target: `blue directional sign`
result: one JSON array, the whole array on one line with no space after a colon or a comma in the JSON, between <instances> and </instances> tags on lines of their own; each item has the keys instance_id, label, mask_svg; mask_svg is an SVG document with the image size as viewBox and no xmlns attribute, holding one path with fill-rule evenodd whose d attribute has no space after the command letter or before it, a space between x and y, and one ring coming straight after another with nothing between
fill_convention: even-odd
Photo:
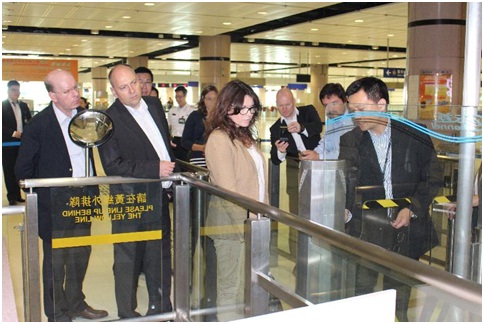
<instances>
[{"instance_id":1,"label":"blue directional sign","mask_svg":"<svg viewBox=\"0 0 484 324\"><path fill-rule=\"evenodd\" d=\"M384 77L389 78L404 78L405 76L405 69L393 68L384 68L384 74L383 72Z\"/></svg>"}]
</instances>

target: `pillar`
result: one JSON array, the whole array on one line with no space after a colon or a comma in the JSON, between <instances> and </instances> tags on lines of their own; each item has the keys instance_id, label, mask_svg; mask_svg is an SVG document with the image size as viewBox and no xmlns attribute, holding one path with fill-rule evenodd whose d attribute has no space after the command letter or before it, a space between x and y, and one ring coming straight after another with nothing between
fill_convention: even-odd
<instances>
[{"instance_id":1,"label":"pillar","mask_svg":"<svg viewBox=\"0 0 484 324\"><path fill-rule=\"evenodd\" d=\"M136 57L131 57L127 59L127 64L131 66L134 70L135 69L139 67L144 67L148 68L148 57L146 56L140 56Z\"/></svg>"},{"instance_id":2,"label":"pillar","mask_svg":"<svg viewBox=\"0 0 484 324\"><path fill-rule=\"evenodd\" d=\"M446 113L450 111L449 105L462 105L462 94L463 72L465 41L466 7L466 3L456 2L409 2L408 7L407 67L407 75L405 81L407 85L407 101L408 107L407 118L412 119L420 118L427 119L434 119L437 113L432 114L425 108L424 100L430 105L441 103L444 107L439 107L440 112ZM447 82L447 90L445 85L440 86L439 99L430 99L430 90L424 90L424 74L428 83L433 74L436 80L444 80L447 76L451 76L451 81ZM445 93L448 93L449 104L445 105Z\"/></svg>"},{"instance_id":3,"label":"pillar","mask_svg":"<svg viewBox=\"0 0 484 324\"><path fill-rule=\"evenodd\" d=\"M96 67L92 69L92 86L93 96L92 109L107 109L108 105L108 94L107 90L109 82L107 76L107 67Z\"/></svg>"},{"instance_id":4,"label":"pillar","mask_svg":"<svg viewBox=\"0 0 484 324\"><path fill-rule=\"evenodd\" d=\"M325 120L325 114L324 109L319 99L319 94L324 85L328 84L328 65L315 65L311 64L310 67L310 71L311 81L309 85L311 90L309 103L314 105L320 116L323 121Z\"/></svg>"},{"instance_id":5,"label":"pillar","mask_svg":"<svg viewBox=\"0 0 484 324\"><path fill-rule=\"evenodd\" d=\"M231 43L230 36L226 35L219 35L215 36L201 36L199 40L200 55L199 80L199 86L201 90L206 86L211 84L216 86L220 90L230 79L230 47Z\"/></svg>"}]
</instances>

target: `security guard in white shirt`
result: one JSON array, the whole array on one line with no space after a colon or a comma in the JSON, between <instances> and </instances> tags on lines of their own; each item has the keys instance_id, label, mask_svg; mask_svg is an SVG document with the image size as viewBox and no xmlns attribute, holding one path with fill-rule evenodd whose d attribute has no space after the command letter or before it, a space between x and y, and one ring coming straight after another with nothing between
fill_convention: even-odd
<instances>
[{"instance_id":1,"label":"security guard in white shirt","mask_svg":"<svg viewBox=\"0 0 484 324\"><path fill-rule=\"evenodd\" d=\"M178 104L178 105L171 108L168 112L168 123L170 128L172 139L171 145L173 149L176 158L187 162L187 157L188 151L182 147L181 143L181 139L186 121L191 112L195 111L196 109L186 103L187 89L183 86L178 86L175 90L175 98Z\"/></svg>"}]
</instances>

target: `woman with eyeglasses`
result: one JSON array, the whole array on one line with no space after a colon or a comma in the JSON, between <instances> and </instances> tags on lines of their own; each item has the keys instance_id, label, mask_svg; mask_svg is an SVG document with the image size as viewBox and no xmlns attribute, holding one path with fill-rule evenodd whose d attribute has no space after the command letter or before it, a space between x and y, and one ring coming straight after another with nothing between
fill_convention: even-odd
<instances>
[{"instance_id":1,"label":"woman with eyeglasses","mask_svg":"<svg viewBox=\"0 0 484 324\"><path fill-rule=\"evenodd\" d=\"M205 156L205 145L206 141L205 132L205 122L209 111L215 107L218 91L217 87L213 85L209 85L203 89L198 104L197 103L198 109L192 112L187 118L183 132L181 142L182 146L188 151L188 159L190 163L203 167L206 167Z\"/></svg>"},{"instance_id":2,"label":"woman with eyeglasses","mask_svg":"<svg viewBox=\"0 0 484 324\"><path fill-rule=\"evenodd\" d=\"M255 124L259 114L261 105L259 99L251 87L243 82L235 80L228 83L220 92L215 109L209 113L206 126L207 143L205 149L207 167L210 172L210 179L211 183L232 192L263 202L268 203L267 180L267 166L261 151L256 142L255 133ZM244 222L248 217L255 218L255 215L236 205L216 196L210 198L207 220L207 227L208 235L213 239L217 258L217 297L218 321L227 321L242 318L244 313L243 308L232 311L221 311L222 307L243 304L244 300Z\"/></svg>"}]
</instances>

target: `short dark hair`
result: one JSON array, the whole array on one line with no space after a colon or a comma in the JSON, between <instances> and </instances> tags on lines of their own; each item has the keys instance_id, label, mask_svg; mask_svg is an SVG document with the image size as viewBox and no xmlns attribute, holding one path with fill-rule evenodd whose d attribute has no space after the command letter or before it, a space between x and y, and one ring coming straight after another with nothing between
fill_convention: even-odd
<instances>
[{"instance_id":1,"label":"short dark hair","mask_svg":"<svg viewBox=\"0 0 484 324\"><path fill-rule=\"evenodd\" d=\"M13 86L20 86L20 83L16 80L10 80L7 84L7 88L9 88Z\"/></svg>"},{"instance_id":2,"label":"short dark hair","mask_svg":"<svg viewBox=\"0 0 484 324\"><path fill-rule=\"evenodd\" d=\"M390 103L389 99L389 95L387 85L381 80L375 77L365 77L360 79L359 79L350 84L346 91L346 94L348 97L362 90L366 93L367 97L372 101L376 103L381 99L386 99L386 104Z\"/></svg>"},{"instance_id":3,"label":"short dark hair","mask_svg":"<svg viewBox=\"0 0 484 324\"><path fill-rule=\"evenodd\" d=\"M187 94L187 89L183 86L178 86L175 90L175 92L179 92L179 91L183 92L183 95L186 96Z\"/></svg>"},{"instance_id":4,"label":"short dark hair","mask_svg":"<svg viewBox=\"0 0 484 324\"><path fill-rule=\"evenodd\" d=\"M134 70L134 71L136 74L141 73L146 73L150 75L152 83L154 80L153 74L151 70L145 67L139 67Z\"/></svg>"},{"instance_id":5,"label":"short dark hair","mask_svg":"<svg viewBox=\"0 0 484 324\"><path fill-rule=\"evenodd\" d=\"M330 97L334 95L341 99L344 102L346 102L346 94L344 89L342 85L338 83L327 83L321 90L319 96L320 101L322 102L322 100L326 97Z\"/></svg>"}]
</instances>

